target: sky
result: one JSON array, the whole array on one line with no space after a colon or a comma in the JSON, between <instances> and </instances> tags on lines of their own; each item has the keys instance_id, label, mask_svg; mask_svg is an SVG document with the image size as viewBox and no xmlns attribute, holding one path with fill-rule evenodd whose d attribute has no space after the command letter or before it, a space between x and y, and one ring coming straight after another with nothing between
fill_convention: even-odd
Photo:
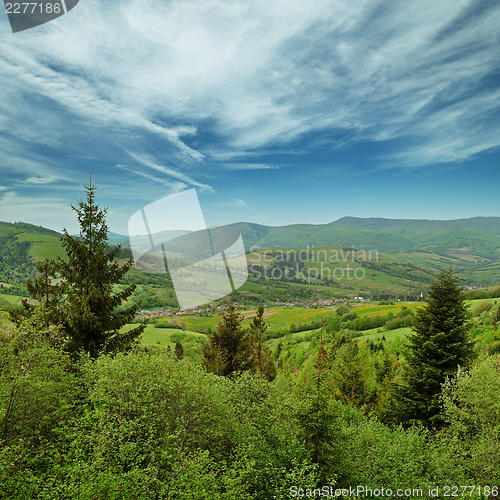
<instances>
[{"instance_id":1,"label":"sky","mask_svg":"<svg viewBox=\"0 0 500 500\"><path fill-rule=\"evenodd\" d=\"M169 195L195 187L208 226L246 221L269 225L301 223L324 224L346 216L427 219L451 219L500 214L500 3L487 0L416 0L408 3L400 0L230 0L81 0L73 10L53 21L13 34L4 10L0 15L0 220L29 222L61 231L63 227L74 233L79 228L72 208L83 196L91 172L98 203L107 208L110 231L127 234L127 220L139 209Z\"/></svg>"}]
</instances>

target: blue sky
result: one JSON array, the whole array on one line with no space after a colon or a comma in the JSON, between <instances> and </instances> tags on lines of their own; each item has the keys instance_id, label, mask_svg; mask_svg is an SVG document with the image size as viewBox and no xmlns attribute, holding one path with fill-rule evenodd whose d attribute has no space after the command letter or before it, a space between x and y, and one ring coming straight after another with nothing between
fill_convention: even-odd
<instances>
[{"instance_id":1,"label":"blue sky","mask_svg":"<svg viewBox=\"0 0 500 500\"><path fill-rule=\"evenodd\" d=\"M330 222L344 216L443 219L500 215L500 55L500 3L488 1L446 0L435 1L321 0L307 2L288 0L196 0L168 1L136 0L82 0L70 13L37 28L12 34L5 12L0 17L0 220L29 222L57 229L78 229L70 205L83 196L83 185L92 171L100 205L108 206L110 230L126 234L128 217L143 206L169 194L195 187L209 226L246 220L269 225Z\"/></svg>"}]
</instances>

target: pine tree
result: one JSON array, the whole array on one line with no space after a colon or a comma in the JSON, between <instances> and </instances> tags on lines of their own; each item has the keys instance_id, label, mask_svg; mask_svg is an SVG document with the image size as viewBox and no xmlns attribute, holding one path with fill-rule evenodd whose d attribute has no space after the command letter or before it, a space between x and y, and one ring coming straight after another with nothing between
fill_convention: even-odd
<instances>
[{"instance_id":1,"label":"pine tree","mask_svg":"<svg viewBox=\"0 0 500 500\"><path fill-rule=\"evenodd\" d=\"M177 341L176 340L174 352L178 360L180 360L183 358L184 354L183 346L182 346L181 342Z\"/></svg>"},{"instance_id":2,"label":"pine tree","mask_svg":"<svg viewBox=\"0 0 500 500\"><path fill-rule=\"evenodd\" d=\"M440 401L441 387L447 377L451 377L457 372L458 366L466 367L473 358L474 346L468 335L470 314L465 303L459 280L451 268L441 270L436 281L432 283L426 305L418 309L413 329L413 334L409 336L405 354L405 362L403 370L403 384L396 388L396 410L404 423L409 424L419 420L428 426L439 426L441 408Z\"/></svg>"},{"instance_id":3,"label":"pine tree","mask_svg":"<svg viewBox=\"0 0 500 500\"><path fill-rule=\"evenodd\" d=\"M264 306L260 304L250 326L251 332L251 341L253 345L254 365L254 369L262 374L267 380L272 381L276 376L276 367L269 348L264 344L265 338L265 333L268 327L264 320Z\"/></svg>"},{"instance_id":4,"label":"pine tree","mask_svg":"<svg viewBox=\"0 0 500 500\"><path fill-rule=\"evenodd\" d=\"M209 342L204 349L204 356L202 362L203 366L208 372L227 377L236 376L240 374L244 371L252 368L253 364L253 357L252 346L248 335L241 325L243 319L241 315L237 313L234 303L230 302L226 311L222 316L222 321L212 333L209 338Z\"/></svg>"},{"instance_id":5,"label":"pine tree","mask_svg":"<svg viewBox=\"0 0 500 500\"><path fill-rule=\"evenodd\" d=\"M59 319L69 339L67 346L69 351L76 352L82 349L95 358L101 353L125 350L134 344L146 326L140 325L126 332L120 332L120 329L134 318L139 306L134 305L125 310L117 311L118 307L134 292L135 284L117 293L113 293L113 286L126 274L133 264L131 259L121 267L116 259L121 247L108 248L108 227L106 223L107 208L101 209L95 202L95 192L97 187L91 183L84 186L86 190L86 201L78 201L78 207L71 206L77 215L80 228L80 236L71 236L65 228L61 241L67 255L67 261L57 258L57 271L64 286L65 297L59 309Z\"/></svg>"},{"instance_id":6,"label":"pine tree","mask_svg":"<svg viewBox=\"0 0 500 500\"><path fill-rule=\"evenodd\" d=\"M336 461L334 439L338 432L337 424L331 401L327 394L327 384L326 377L328 362L327 351L323 348L320 336L320 346L315 366L316 370L313 383L304 394L301 402L296 411L296 417L303 433L307 448L310 450L312 461L318 465L321 479L324 483L333 479L334 465Z\"/></svg>"},{"instance_id":7,"label":"pine tree","mask_svg":"<svg viewBox=\"0 0 500 500\"><path fill-rule=\"evenodd\" d=\"M59 323L58 319L57 308L64 292L64 283L57 283L57 265L53 260L46 259L42 262L37 264L37 269L41 275L33 281L28 280L27 284L27 288L30 295L41 303L43 318L44 316L45 326Z\"/></svg>"}]
</instances>

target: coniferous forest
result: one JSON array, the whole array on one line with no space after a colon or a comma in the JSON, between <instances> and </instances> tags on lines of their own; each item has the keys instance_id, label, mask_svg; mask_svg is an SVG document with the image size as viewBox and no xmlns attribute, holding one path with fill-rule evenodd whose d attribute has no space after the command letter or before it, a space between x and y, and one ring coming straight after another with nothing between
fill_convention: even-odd
<instances>
[{"instance_id":1,"label":"coniferous forest","mask_svg":"<svg viewBox=\"0 0 500 500\"><path fill-rule=\"evenodd\" d=\"M139 342L145 323L124 331L123 327L135 318L139 305L122 306L134 291L134 283L116 293L112 288L129 272L133 262L118 263L119 248L108 247L106 212L95 203L95 185L86 186L86 199L74 207L81 233L75 237L65 231L61 239L67 258L43 261L27 287L36 304L25 301L23 309L11 312L12 326L3 325L0 340L0 498L18 499L210 499L365 498L445 498L452 495L488 499L500 497L500 358L498 351L476 344L472 320L459 279L451 268L443 268L429 287L427 301L414 313L412 332L398 353L382 342L363 344L340 328L340 319L321 327L317 347L297 373L279 365L269 345L263 305L258 306L249 328L232 302L221 314L218 326L208 333L200 364L186 358L180 341L173 351L147 348ZM500 317L497 305L482 312L495 326ZM338 309L339 317L351 322L349 310Z\"/></svg>"}]
</instances>

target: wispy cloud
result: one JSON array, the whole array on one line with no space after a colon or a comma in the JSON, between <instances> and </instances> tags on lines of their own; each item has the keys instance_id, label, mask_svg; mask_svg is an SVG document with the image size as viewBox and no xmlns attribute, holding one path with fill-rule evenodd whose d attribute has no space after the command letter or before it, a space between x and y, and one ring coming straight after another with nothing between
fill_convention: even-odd
<instances>
[{"instance_id":1,"label":"wispy cloud","mask_svg":"<svg viewBox=\"0 0 500 500\"><path fill-rule=\"evenodd\" d=\"M57 179L56 178L55 176L51 176L47 177L32 177L26 178L25 182L28 184L48 184L53 182Z\"/></svg>"},{"instance_id":2,"label":"wispy cloud","mask_svg":"<svg viewBox=\"0 0 500 500\"><path fill-rule=\"evenodd\" d=\"M223 203L223 205L232 207L250 209L251 207L242 199L236 198L234 199Z\"/></svg>"},{"instance_id":3,"label":"wispy cloud","mask_svg":"<svg viewBox=\"0 0 500 500\"><path fill-rule=\"evenodd\" d=\"M213 0L161 4L142 0L106 3L89 0L58 23L39 33L35 32L2 41L0 71L5 81L17 81L11 95L34 93L51 100L69 112L100 127L121 127L161 136L174 150L178 161L203 161L204 144L195 147L187 143L207 128L224 138L220 148L243 152L278 144L285 145L310 132L339 129L349 133L350 140L406 138L410 141L417 135L423 143L421 163L462 160L474 151L500 142L497 127L474 128L477 109L493 105L487 90L480 87L473 100L463 100L471 88L500 66L493 41L498 37L500 5L448 0L437 2L426 0L411 4L394 0L347 2L319 0L312 5L281 0L249 6L246 2ZM441 134L441 149L432 148L435 128L428 125L443 118L449 132ZM456 100L461 100L460 116L447 112ZM457 140L464 145L456 151Z\"/></svg>"},{"instance_id":4,"label":"wispy cloud","mask_svg":"<svg viewBox=\"0 0 500 500\"><path fill-rule=\"evenodd\" d=\"M261 170L278 169L279 167L275 165L271 165L263 163L253 163L244 162L240 163L228 163L223 165L223 168L230 170Z\"/></svg>"},{"instance_id":5,"label":"wispy cloud","mask_svg":"<svg viewBox=\"0 0 500 500\"><path fill-rule=\"evenodd\" d=\"M138 176L143 177L159 185L163 185L168 187L171 195L172 194L181 190L186 189L187 185L182 182L173 182L164 178L161 178L136 169L131 168L125 165L117 165L117 167L121 169L132 173ZM146 188L142 186L141 190L145 190Z\"/></svg>"},{"instance_id":6,"label":"wispy cloud","mask_svg":"<svg viewBox=\"0 0 500 500\"><path fill-rule=\"evenodd\" d=\"M309 3L287 0L257 1L191 0L180 2L158 2L151 0L86 0L66 15L42 27L14 35L9 33L6 15L0 21L5 36L0 37L0 169L3 185L48 191L96 170L109 185L117 164L129 181L139 176L150 186L160 186L168 191L193 186L206 191L217 190L219 181L238 171L255 170L255 178L284 165L276 154L304 155L304 169L313 170L306 154L350 148L366 143L386 144L383 154L373 153L368 169L412 169L441 163L457 164L500 146L500 95L498 91L500 3L477 0L422 0L413 3L396 0L318 0Z\"/></svg>"},{"instance_id":7,"label":"wispy cloud","mask_svg":"<svg viewBox=\"0 0 500 500\"><path fill-rule=\"evenodd\" d=\"M211 191L213 188L206 184L201 183L193 179L187 175L173 168L167 167L156 163L148 156L135 153L128 151L126 152L135 160L140 164L149 168L166 176L176 179L182 182L202 189Z\"/></svg>"}]
</instances>

